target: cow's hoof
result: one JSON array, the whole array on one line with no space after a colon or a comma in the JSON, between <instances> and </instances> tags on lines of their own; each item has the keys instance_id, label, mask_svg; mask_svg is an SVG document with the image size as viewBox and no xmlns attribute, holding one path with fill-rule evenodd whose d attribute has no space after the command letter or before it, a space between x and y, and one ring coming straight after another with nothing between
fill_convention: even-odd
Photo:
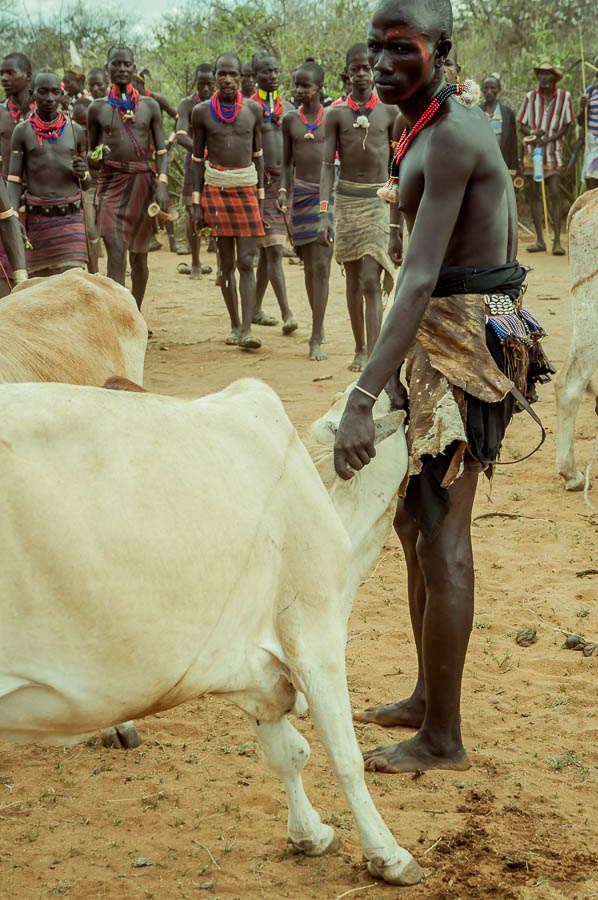
<instances>
[{"instance_id":1,"label":"cow's hoof","mask_svg":"<svg viewBox=\"0 0 598 900\"><path fill-rule=\"evenodd\" d=\"M420 883L424 876L423 871L417 862L411 857L406 863L398 863L390 865L386 865L382 859L376 859L368 861L368 871L375 877L380 878L390 884L402 886L408 886Z\"/></svg>"},{"instance_id":2,"label":"cow's hoof","mask_svg":"<svg viewBox=\"0 0 598 900\"><path fill-rule=\"evenodd\" d=\"M574 477L565 480L564 487L566 491L577 492L583 491L585 486L585 478L584 474L578 471Z\"/></svg>"},{"instance_id":3,"label":"cow's hoof","mask_svg":"<svg viewBox=\"0 0 598 900\"><path fill-rule=\"evenodd\" d=\"M133 722L127 722L102 730L101 735L102 744L107 748L118 749L133 749L139 746L141 742Z\"/></svg>"},{"instance_id":4,"label":"cow's hoof","mask_svg":"<svg viewBox=\"0 0 598 900\"><path fill-rule=\"evenodd\" d=\"M330 826L322 825L322 831L320 840L316 841L308 839L298 841L294 841L289 837L287 841L287 846L293 853L300 854L310 857L315 857L336 852L340 846L340 842L334 831Z\"/></svg>"}]
</instances>

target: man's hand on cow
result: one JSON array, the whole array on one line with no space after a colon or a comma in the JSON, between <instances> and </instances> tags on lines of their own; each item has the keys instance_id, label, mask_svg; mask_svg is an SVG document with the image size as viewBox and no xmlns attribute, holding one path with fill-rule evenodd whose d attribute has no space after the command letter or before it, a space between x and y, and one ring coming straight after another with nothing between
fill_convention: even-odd
<instances>
[{"instance_id":1,"label":"man's hand on cow","mask_svg":"<svg viewBox=\"0 0 598 900\"><path fill-rule=\"evenodd\" d=\"M402 234L399 228L392 227L391 230L388 252L393 263L398 266L401 264L403 257L403 247Z\"/></svg>"},{"instance_id":2,"label":"man's hand on cow","mask_svg":"<svg viewBox=\"0 0 598 900\"><path fill-rule=\"evenodd\" d=\"M160 206L163 211L168 211L170 205L170 201L167 184L163 182L158 182L156 189L156 200Z\"/></svg>"},{"instance_id":3,"label":"man's hand on cow","mask_svg":"<svg viewBox=\"0 0 598 900\"><path fill-rule=\"evenodd\" d=\"M358 471L368 464L376 454L374 443L375 430L372 413L373 401L358 391L353 390L349 398L336 435L334 447L334 463L337 474L345 480L349 480L354 474L353 470Z\"/></svg>"}]
</instances>

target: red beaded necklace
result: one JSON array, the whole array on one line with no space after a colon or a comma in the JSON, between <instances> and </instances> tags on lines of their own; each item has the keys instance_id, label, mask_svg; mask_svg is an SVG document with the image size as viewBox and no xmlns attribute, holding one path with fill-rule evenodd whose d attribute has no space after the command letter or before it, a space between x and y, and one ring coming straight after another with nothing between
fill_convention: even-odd
<instances>
[{"instance_id":1,"label":"red beaded necklace","mask_svg":"<svg viewBox=\"0 0 598 900\"><path fill-rule=\"evenodd\" d=\"M8 100L7 109L16 125L17 124L23 121L31 115L36 110L36 102L30 97L23 107L21 107L10 98Z\"/></svg>"},{"instance_id":2,"label":"red beaded necklace","mask_svg":"<svg viewBox=\"0 0 598 900\"><path fill-rule=\"evenodd\" d=\"M410 131L404 130L397 144L395 153L390 168L390 176L386 184L377 191L378 195L389 202L398 202L398 180L400 164L416 136L426 127L437 113L442 105L451 95L464 92L465 84L446 84L435 96Z\"/></svg>"},{"instance_id":3,"label":"red beaded necklace","mask_svg":"<svg viewBox=\"0 0 598 900\"><path fill-rule=\"evenodd\" d=\"M307 130L303 137L306 139L316 140L313 133L317 128L319 128L323 121L325 112L323 105L320 105L319 109L316 115L315 121L313 123L309 123L306 118L303 109L303 105L299 109L299 116L302 122L305 126Z\"/></svg>"},{"instance_id":4,"label":"red beaded necklace","mask_svg":"<svg viewBox=\"0 0 598 900\"><path fill-rule=\"evenodd\" d=\"M238 116L243 106L244 100L242 93L238 90L233 104L222 104L219 92L217 91L212 96L210 103L210 112L215 121L217 121L228 124L232 124Z\"/></svg>"},{"instance_id":5,"label":"red beaded necklace","mask_svg":"<svg viewBox=\"0 0 598 900\"><path fill-rule=\"evenodd\" d=\"M55 143L57 139L63 132L67 121L64 112L59 111L55 119L51 122L47 122L39 118L38 113L33 113L28 120L39 141L40 147L43 145L43 139L47 139L49 143Z\"/></svg>"},{"instance_id":6,"label":"red beaded necklace","mask_svg":"<svg viewBox=\"0 0 598 900\"><path fill-rule=\"evenodd\" d=\"M373 92L370 98L364 105L359 103L349 94L346 101L348 106L355 115L363 115L372 111L377 105L380 98Z\"/></svg>"}]
</instances>

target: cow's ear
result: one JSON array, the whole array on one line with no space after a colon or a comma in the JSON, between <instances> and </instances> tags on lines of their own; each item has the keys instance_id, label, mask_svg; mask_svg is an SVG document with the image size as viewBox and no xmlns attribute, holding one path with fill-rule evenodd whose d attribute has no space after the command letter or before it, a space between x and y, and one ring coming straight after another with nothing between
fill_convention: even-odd
<instances>
[{"instance_id":1,"label":"cow's ear","mask_svg":"<svg viewBox=\"0 0 598 900\"><path fill-rule=\"evenodd\" d=\"M405 421L406 414L405 410L395 410L375 420L375 433L374 444L377 445L386 438L394 434Z\"/></svg>"}]
</instances>

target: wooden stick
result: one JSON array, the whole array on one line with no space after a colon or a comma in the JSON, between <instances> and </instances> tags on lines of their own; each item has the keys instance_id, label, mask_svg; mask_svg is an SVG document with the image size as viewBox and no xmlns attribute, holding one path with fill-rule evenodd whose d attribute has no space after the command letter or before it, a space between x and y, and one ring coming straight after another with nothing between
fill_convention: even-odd
<instances>
[{"instance_id":1,"label":"wooden stick","mask_svg":"<svg viewBox=\"0 0 598 900\"><path fill-rule=\"evenodd\" d=\"M583 96L585 97L586 89L587 85L586 80L584 52L583 37L581 22L579 24L579 37L580 43L581 63L582 85ZM584 128L587 137L588 125L588 106L586 105L584 112Z\"/></svg>"},{"instance_id":2,"label":"wooden stick","mask_svg":"<svg viewBox=\"0 0 598 900\"><path fill-rule=\"evenodd\" d=\"M533 237L535 236L533 232L522 223L518 221L518 227L524 231L527 234Z\"/></svg>"},{"instance_id":3,"label":"wooden stick","mask_svg":"<svg viewBox=\"0 0 598 900\"><path fill-rule=\"evenodd\" d=\"M543 205L545 226L546 238L548 241L549 231L548 216L547 203L545 183L544 177L541 182L542 197Z\"/></svg>"},{"instance_id":4,"label":"wooden stick","mask_svg":"<svg viewBox=\"0 0 598 900\"><path fill-rule=\"evenodd\" d=\"M345 897L351 894L369 889L376 886L376 882L371 884L367 885L348 890L341 894L336 897L335 900L340 900Z\"/></svg>"}]
</instances>

